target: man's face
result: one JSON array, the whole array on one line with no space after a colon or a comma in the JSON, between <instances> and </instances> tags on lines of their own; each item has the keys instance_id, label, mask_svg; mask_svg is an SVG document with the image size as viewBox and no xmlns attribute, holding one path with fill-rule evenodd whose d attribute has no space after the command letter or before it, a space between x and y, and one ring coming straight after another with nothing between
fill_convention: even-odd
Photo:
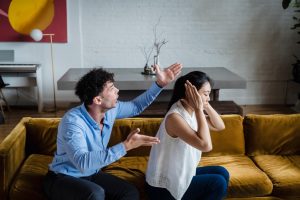
<instances>
[{"instance_id":1,"label":"man's face","mask_svg":"<svg viewBox=\"0 0 300 200\"><path fill-rule=\"evenodd\" d=\"M101 106L108 109L116 106L117 100L119 96L118 94L119 90L115 87L113 82L108 81L105 85L103 90L100 95L101 99Z\"/></svg>"}]
</instances>

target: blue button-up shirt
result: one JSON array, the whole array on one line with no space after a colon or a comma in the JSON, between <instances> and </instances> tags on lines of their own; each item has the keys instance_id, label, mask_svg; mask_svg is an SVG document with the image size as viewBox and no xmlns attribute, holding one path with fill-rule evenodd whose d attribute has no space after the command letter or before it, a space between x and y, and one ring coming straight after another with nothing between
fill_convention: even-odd
<instances>
[{"instance_id":1,"label":"blue button-up shirt","mask_svg":"<svg viewBox=\"0 0 300 200\"><path fill-rule=\"evenodd\" d=\"M55 153L53 161L49 166L50 170L56 173L61 173L76 177L82 177L91 175L98 172L103 167L119 159L127 153L123 144L123 142L108 148L107 147L115 119L130 117L140 114L158 95L162 89L157 84L153 83L151 87L145 92L131 101L125 102L118 101L115 108L110 109L106 112L104 117L102 133L100 135L100 125L91 117L83 104L68 111L64 116L59 124L57 138L57 150Z\"/></svg>"}]
</instances>

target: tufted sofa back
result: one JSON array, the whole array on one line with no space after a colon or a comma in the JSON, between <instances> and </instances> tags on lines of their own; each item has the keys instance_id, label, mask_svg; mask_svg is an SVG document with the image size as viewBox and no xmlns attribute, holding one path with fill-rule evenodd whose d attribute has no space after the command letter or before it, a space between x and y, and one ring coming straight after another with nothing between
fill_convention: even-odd
<instances>
[{"instance_id":1,"label":"tufted sofa back","mask_svg":"<svg viewBox=\"0 0 300 200\"><path fill-rule=\"evenodd\" d=\"M295 114L285 115L280 114L276 115L249 115L245 116L244 121L244 130L246 142L246 149L247 155L251 156L262 155L300 155L300 114Z\"/></svg>"},{"instance_id":2,"label":"tufted sofa back","mask_svg":"<svg viewBox=\"0 0 300 200\"><path fill-rule=\"evenodd\" d=\"M26 155L35 154L53 155L56 149L56 144L57 128L61 118L29 118L25 123L26 131ZM212 151L203 155L206 156L231 155L241 155L245 153L245 144L243 130L243 118L238 115L222 115L226 128L225 130L218 132L212 132L213 147L214 147ZM126 119L122 119L116 120L113 128L109 146L116 144L125 140L130 132L136 128L140 128L142 134L153 136L155 136L163 118L128 118ZM142 147L129 151L126 156L148 156L150 152L151 147Z\"/></svg>"},{"instance_id":3,"label":"tufted sofa back","mask_svg":"<svg viewBox=\"0 0 300 200\"><path fill-rule=\"evenodd\" d=\"M58 125L60 121L60 118L29 118L29 119L26 123L25 121L26 133L26 155L35 154L40 154L49 155L53 156L55 151L56 151L56 141L57 131Z\"/></svg>"}]
</instances>

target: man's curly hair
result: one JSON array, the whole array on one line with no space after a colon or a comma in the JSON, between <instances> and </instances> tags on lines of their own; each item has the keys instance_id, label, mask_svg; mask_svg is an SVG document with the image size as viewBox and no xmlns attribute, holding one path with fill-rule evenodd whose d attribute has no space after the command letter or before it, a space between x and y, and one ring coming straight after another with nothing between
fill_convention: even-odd
<instances>
[{"instance_id":1,"label":"man's curly hair","mask_svg":"<svg viewBox=\"0 0 300 200\"><path fill-rule=\"evenodd\" d=\"M86 106L92 104L93 98L100 94L103 90L106 83L106 82L111 81L109 82L114 82L114 74L106 71L101 68L94 68L82 77L81 78L78 82L75 89L75 94L79 97L80 101L86 105Z\"/></svg>"}]
</instances>

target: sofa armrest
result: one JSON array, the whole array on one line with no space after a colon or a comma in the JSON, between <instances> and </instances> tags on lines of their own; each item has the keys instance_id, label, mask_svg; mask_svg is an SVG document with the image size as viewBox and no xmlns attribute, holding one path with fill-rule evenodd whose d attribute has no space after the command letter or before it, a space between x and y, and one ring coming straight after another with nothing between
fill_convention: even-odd
<instances>
[{"instance_id":1,"label":"sofa armrest","mask_svg":"<svg viewBox=\"0 0 300 200\"><path fill-rule=\"evenodd\" d=\"M4 140L0 144L0 199L8 199L9 188L16 174L24 160L26 155L25 151L26 133L26 129L25 124L31 117L25 117L27 118L22 118L20 122L16 126Z\"/></svg>"}]
</instances>

